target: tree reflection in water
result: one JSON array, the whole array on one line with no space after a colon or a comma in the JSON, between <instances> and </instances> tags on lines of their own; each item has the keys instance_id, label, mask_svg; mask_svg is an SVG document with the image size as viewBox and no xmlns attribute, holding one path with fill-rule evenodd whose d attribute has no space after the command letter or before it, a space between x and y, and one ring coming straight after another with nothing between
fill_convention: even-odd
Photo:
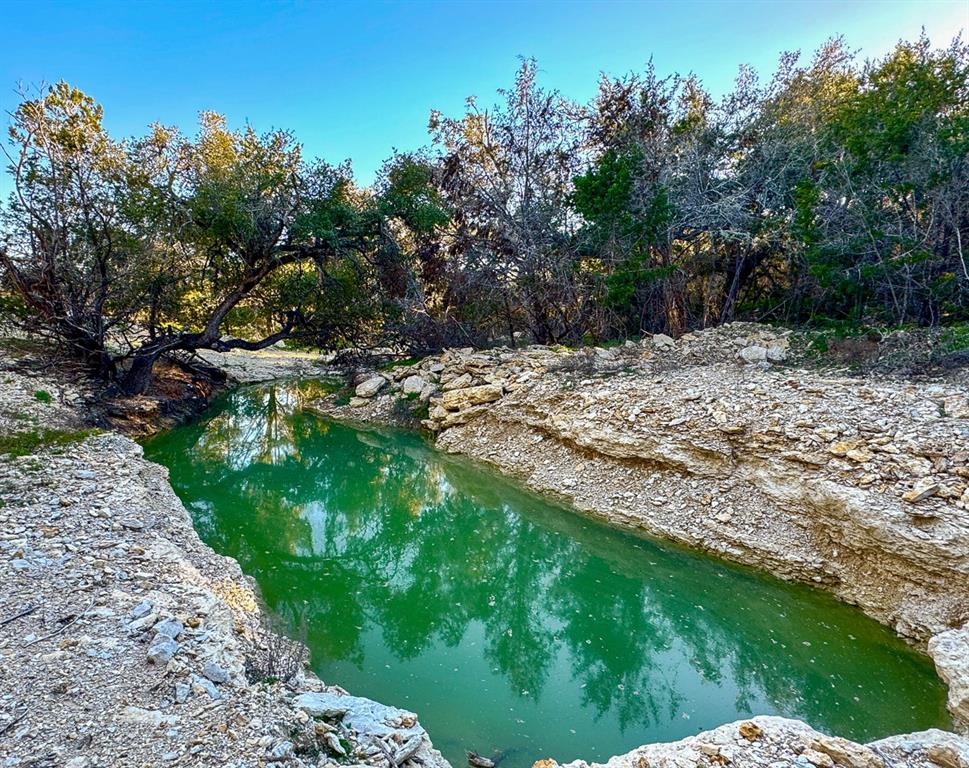
<instances>
[{"instance_id":1,"label":"tree reflection in water","mask_svg":"<svg viewBox=\"0 0 969 768\"><path fill-rule=\"evenodd\" d=\"M435 453L413 435L354 430L301 410L317 392L306 383L241 389L204 423L178 429L149 444L149 456L170 466L173 483L195 516L200 535L218 551L234 556L256 578L270 607L292 627L305 620L314 664L324 677L360 693L417 710L437 743L458 760L461 748L514 749L507 765L526 764L552 750L558 758L601 758L651 740L677 738L737 717L770 712L808 719L813 725L861 739L947 723L943 688L927 662L882 627L824 595L608 529L520 491L486 473Z\"/></svg>"}]
</instances>

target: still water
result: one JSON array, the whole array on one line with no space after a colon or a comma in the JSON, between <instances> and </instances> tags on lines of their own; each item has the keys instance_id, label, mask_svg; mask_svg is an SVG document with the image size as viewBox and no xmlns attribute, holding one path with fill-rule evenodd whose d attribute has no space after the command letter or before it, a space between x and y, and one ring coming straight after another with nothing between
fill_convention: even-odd
<instances>
[{"instance_id":1,"label":"still water","mask_svg":"<svg viewBox=\"0 0 969 768\"><path fill-rule=\"evenodd\" d=\"M945 691L929 662L880 625L822 593L605 527L519 489L487 471L437 453L414 434L356 429L318 417L301 406L320 391L318 382L245 388L229 395L198 423L178 428L149 442L147 456L170 467L172 484L191 512L201 537L218 552L232 556L257 580L267 604L286 630L304 627L314 669L325 680L362 695L417 712L438 747L455 766L464 764L464 750L503 755L502 768L527 766L540 757L602 759L650 741L677 739L753 713L804 718L817 728L862 740L949 723L944 704Z\"/></svg>"}]
</instances>

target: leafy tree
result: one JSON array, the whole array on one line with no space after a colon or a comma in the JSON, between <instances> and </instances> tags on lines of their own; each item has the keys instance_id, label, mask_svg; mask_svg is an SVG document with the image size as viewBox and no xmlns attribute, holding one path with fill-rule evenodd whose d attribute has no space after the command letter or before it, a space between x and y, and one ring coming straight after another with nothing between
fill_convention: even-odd
<instances>
[{"instance_id":1,"label":"leafy tree","mask_svg":"<svg viewBox=\"0 0 969 768\"><path fill-rule=\"evenodd\" d=\"M40 98L25 100L14 113L8 136L13 149L8 154L16 191L3 215L3 240L0 257L10 284L26 307L28 327L57 338L101 375L114 376L117 362L108 349L109 333L124 333L137 313L152 259L151 247L126 217L145 193L144 179L123 145L112 140L102 126L102 109L89 97L61 81Z\"/></svg>"},{"instance_id":2,"label":"leafy tree","mask_svg":"<svg viewBox=\"0 0 969 768\"><path fill-rule=\"evenodd\" d=\"M251 129L231 131L219 115L203 113L199 135L193 141L158 126L144 140L114 143L102 129L100 108L88 97L62 82L37 99L25 101L15 115L11 135L16 193L5 219L3 262L12 286L34 312L31 323L81 354L101 376L116 382L129 395L146 391L155 363L164 354L202 350L260 349L292 336L330 342L347 337L366 316L367 303L358 300L369 274L358 258L369 239L347 169L303 160L300 147L289 133L278 131L259 136ZM235 337L223 334L230 325L243 333Z\"/></svg>"}]
</instances>

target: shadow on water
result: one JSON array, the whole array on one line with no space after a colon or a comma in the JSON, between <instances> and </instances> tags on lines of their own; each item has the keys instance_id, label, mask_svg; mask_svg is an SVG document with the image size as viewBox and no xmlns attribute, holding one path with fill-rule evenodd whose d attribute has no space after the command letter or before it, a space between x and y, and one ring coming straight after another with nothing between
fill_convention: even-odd
<instances>
[{"instance_id":1,"label":"shadow on water","mask_svg":"<svg viewBox=\"0 0 969 768\"><path fill-rule=\"evenodd\" d=\"M174 430L148 443L148 456L170 467L173 486L191 511L200 534L216 551L235 557L258 582L269 607L291 627L305 621L313 666L322 678L354 692L417 711L436 744L458 766L469 748L489 755L504 751L503 768L529 765L540 757L602 759L649 741L676 739L741 717L768 712L805 719L816 727L860 740L950 723L944 707L945 691L929 661L877 623L823 593L605 527L523 491L479 468L442 456L411 433L362 431L302 411L317 383L254 387L231 393L204 421Z\"/></svg>"}]
</instances>

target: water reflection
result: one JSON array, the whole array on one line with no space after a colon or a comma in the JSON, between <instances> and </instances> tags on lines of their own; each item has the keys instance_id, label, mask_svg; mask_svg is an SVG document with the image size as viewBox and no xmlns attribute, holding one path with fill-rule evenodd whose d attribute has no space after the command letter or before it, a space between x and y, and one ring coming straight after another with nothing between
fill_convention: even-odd
<instances>
[{"instance_id":1,"label":"water reflection","mask_svg":"<svg viewBox=\"0 0 969 768\"><path fill-rule=\"evenodd\" d=\"M740 716L770 712L804 718L816 726L859 738L946 724L943 689L929 663L872 621L820 594L612 531L525 494L487 474L435 454L414 436L353 430L301 410L314 394L306 385L253 388L237 392L210 421L174 431L149 445L149 454L172 469L172 481L193 512L200 533L216 550L234 556L258 581L271 608L293 626L305 620L314 663L324 678L359 693L418 710L426 727L456 763L463 748L513 750L505 765L525 765L551 751L558 757L602 758L649 740L677 738Z\"/></svg>"}]
</instances>

